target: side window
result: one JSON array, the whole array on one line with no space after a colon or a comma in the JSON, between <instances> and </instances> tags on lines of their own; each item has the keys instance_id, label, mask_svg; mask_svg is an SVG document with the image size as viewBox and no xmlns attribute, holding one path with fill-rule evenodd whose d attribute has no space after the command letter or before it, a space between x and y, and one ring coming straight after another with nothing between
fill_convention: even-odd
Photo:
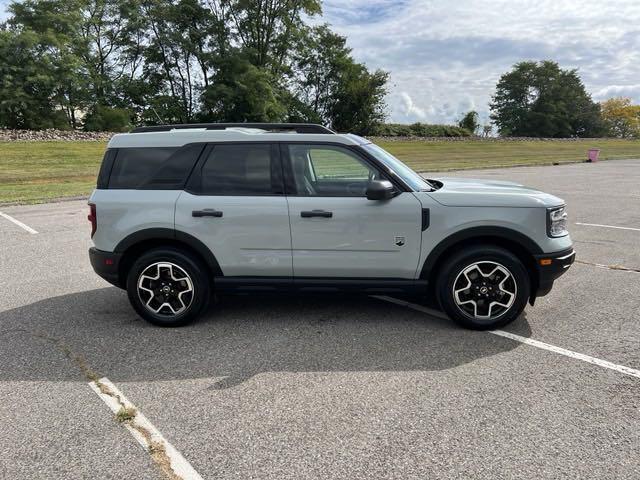
<instances>
[{"instance_id":1,"label":"side window","mask_svg":"<svg viewBox=\"0 0 640 480\"><path fill-rule=\"evenodd\" d=\"M187 144L182 147L173 154L155 170L150 177L149 181L144 184L143 188L150 189L182 189L190 173L205 147L203 143Z\"/></svg>"},{"instance_id":2,"label":"side window","mask_svg":"<svg viewBox=\"0 0 640 480\"><path fill-rule=\"evenodd\" d=\"M263 144L231 144L227 145L221 144L213 147L202 167L200 181L200 193L208 195L273 195L275 185L280 177L272 174L278 170L272 161L271 145Z\"/></svg>"},{"instance_id":3,"label":"side window","mask_svg":"<svg viewBox=\"0 0 640 480\"><path fill-rule=\"evenodd\" d=\"M149 181L158 169L179 147L153 147L151 148L124 148L118 149L114 162L109 181L109 188L118 189L137 189Z\"/></svg>"},{"instance_id":4,"label":"side window","mask_svg":"<svg viewBox=\"0 0 640 480\"><path fill-rule=\"evenodd\" d=\"M381 178L379 171L368 164L353 152L343 147L327 145L314 145L292 144L287 146L293 180L297 195L306 196L365 196L368 184L371 180Z\"/></svg>"}]
</instances>

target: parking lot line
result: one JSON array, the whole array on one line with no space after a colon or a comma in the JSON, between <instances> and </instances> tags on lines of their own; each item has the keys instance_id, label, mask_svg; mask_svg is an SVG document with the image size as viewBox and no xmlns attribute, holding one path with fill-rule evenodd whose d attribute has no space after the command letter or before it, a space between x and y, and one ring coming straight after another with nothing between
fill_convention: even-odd
<instances>
[{"instance_id":1,"label":"parking lot line","mask_svg":"<svg viewBox=\"0 0 640 480\"><path fill-rule=\"evenodd\" d=\"M13 223L22 228L31 234L38 234L38 232L32 228L16 219L2 212L0 212L0 216L8 220Z\"/></svg>"},{"instance_id":2,"label":"parking lot line","mask_svg":"<svg viewBox=\"0 0 640 480\"><path fill-rule=\"evenodd\" d=\"M576 225L587 226L606 228L617 229L623 230L638 231L640 232L640 228L626 227L608 225L598 224L586 223L576 222Z\"/></svg>"},{"instance_id":3,"label":"parking lot line","mask_svg":"<svg viewBox=\"0 0 640 480\"><path fill-rule=\"evenodd\" d=\"M151 454L155 462L159 464L160 468L169 468L171 474L185 480L203 480L200 475L182 455L164 438L160 432L122 393L113 383L106 378L102 378L96 381L89 382L89 386L107 405L115 415L125 414L123 424L146 451ZM171 465L164 465L168 461Z\"/></svg>"},{"instance_id":4,"label":"parking lot line","mask_svg":"<svg viewBox=\"0 0 640 480\"><path fill-rule=\"evenodd\" d=\"M489 330L486 332L516 341L530 346L549 351L605 368L640 379L640 370L617 364L591 356L576 352L532 339L501 330ZM385 296L374 296L376 298L431 315L440 318L448 318L443 314L435 310L419 305Z\"/></svg>"}]
</instances>

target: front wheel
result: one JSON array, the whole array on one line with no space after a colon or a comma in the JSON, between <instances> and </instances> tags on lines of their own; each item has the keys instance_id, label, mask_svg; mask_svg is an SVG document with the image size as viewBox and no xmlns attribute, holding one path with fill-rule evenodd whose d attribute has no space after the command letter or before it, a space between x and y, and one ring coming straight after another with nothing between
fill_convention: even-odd
<instances>
[{"instance_id":1,"label":"front wheel","mask_svg":"<svg viewBox=\"0 0 640 480\"><path fill-rule=\"evenodd\" d=\"M437 287L439 302L445 313L457 323L468 328L480 330L497 328L503 326L517 318L524 309L530 294L530 281L526 270L521 261L509 251L499 247L486 245L478 245L463 249L445 262L439 276Z\"/></svg>"},{"instance_id":2,"label":"front wheel","mask_svg":"<svg viewBox=\"0 0 640 480\"><path fill-rule=\"evenodd\" d=\"M130 270L127 277L127 291L130 302L139 315L144 319L155 325L169 327L176 327L186 325L195 319L208 306L210 295L210 287L207 275L196 258L181 250L167 247L152 250L144 254L135 261Z\"/></svg>"}]
</instances>

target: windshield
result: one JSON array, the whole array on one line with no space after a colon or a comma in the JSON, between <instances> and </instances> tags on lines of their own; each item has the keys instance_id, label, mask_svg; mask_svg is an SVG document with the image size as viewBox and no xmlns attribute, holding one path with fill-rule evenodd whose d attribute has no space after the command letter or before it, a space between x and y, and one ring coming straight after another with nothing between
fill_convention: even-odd
<instances>
[{"instance_id":1,"label":"windshield","mask_svg":"<svg viewBox=\"0 0 640 480\"><path fill-rule=\"evenodd\" d=\"M419 191L429 191L434 190L434 187L426 180L384 149L372 143L362 145L360 146L390 169L408 185L413 189Z\"/></svg>"}]
</instances>

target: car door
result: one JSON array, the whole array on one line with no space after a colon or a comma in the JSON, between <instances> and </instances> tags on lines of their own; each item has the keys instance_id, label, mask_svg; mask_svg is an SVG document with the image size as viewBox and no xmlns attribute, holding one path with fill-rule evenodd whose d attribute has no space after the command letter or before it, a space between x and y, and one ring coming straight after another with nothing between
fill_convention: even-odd
<instances>
[{"instance_id":1,"label":"car door","mask_svg":"<svg viewBox=\"0 0 640 480\"><path fill-rule=\"evenodd\" d=\"M357 151L338 145L303 143L287 143L281 145L290 215L294 277L383 278L414 279L420 255L421 239L421 204L412 192L398 190L394 198L386 200L368 200L365 192L370 181L386 179L383 172Z\"/></svg>"},{"instance_id":2,"label":"car door","mask_svg":"<svg viewBox=\"0 0 640 480\"><path fill-rule=\"evenodd\" d=\"M287 206L282 179L282 169L276 146L266 143L232 143L208 145L194 170L186 189L177 200L175 214L175 229L190 234L206 244L216 258L225 277L241 276L282 277L292 277L291 241Z\"/></svg>"}]
</instances>

